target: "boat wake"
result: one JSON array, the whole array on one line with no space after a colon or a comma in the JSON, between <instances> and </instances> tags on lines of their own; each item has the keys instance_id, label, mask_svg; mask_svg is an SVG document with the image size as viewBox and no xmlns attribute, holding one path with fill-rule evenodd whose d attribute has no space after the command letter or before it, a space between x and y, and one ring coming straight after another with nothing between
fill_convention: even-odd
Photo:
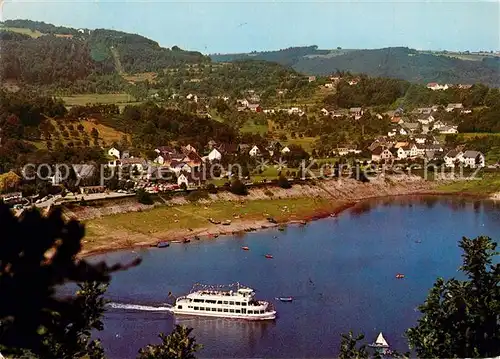
<instances>
[{"instance_id":1,"label":"boat wake","mask_svg":"<svg viewBox=\"0 0 500 359\"><path fill-rule=\"evenodd\" d=\"M172 312L173 310L171 306L167 304L165 304L162 306L152 306L142 305L132 304L118 303L113 302L106 304L110 307L116 309L128 310L145 311L168 312Z\"/></svg>"}]
</instances>

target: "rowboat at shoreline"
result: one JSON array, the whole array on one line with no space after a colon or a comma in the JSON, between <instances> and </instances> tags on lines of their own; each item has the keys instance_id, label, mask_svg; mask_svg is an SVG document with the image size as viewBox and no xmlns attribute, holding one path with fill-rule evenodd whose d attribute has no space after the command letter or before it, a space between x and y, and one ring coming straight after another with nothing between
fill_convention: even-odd
<instances>
[{"instance_id":1,"label":"rowboat at shoreline","mask_svg":"<svg viewBox=\"0 0 500 359\"><path fill-rule=\"evenodd\" d=\"M165 241L161 241L157 243L156 246L158 248L165 248L170 246L171 245L167 242Z\"/></svg>"},{"instance_id":2,"label":"rowboat at shoreline","mask_svg":"<svg viewBox=\"0 0 500 359\"><path fill-rule=\"evenodd\" d=\"M271 254L267 254L266 253L265 258L270 259L274 258L273 257Z\"/></svg>"},{"instance_id":3,"label":"rowboat at shoreline","mask_svg":"<svg viewBox=\"0 0 500 359\"><path fill-rule=\"evenodd\" d=\"M291 302L293 301L293 297L289 296L291 297L276 297L275 299L280 301L283 302Z\"/></svg>"},{"instance_id":4,"label":"rowboat at shoreline","mask_svg":"<svg viewBox=\"0 0 500 359\"><path fill-rule=\"evenodd\" d=\"M249 249L249 247L245 246L241 247L242 250L248 251Z\"/></svg>"},{"instance_id":5,"label":"rowboat at shoreline","mask_svg":"<svg viewBox=\"0 0 500 359\"><path fill-rule=\"evenodd\" d=\"M182 241L180 240L175 240L171 241L171 243L182 243Z\"/></svg>"}]
</instances>

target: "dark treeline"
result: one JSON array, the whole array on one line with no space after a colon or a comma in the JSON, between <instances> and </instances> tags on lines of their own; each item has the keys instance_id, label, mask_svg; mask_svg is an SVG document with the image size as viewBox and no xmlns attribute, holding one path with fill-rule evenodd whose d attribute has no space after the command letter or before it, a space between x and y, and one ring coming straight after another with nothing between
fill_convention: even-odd
<instances>
[{"instance_id":1,"label":"dark treeline","mask_svg":"<svg viewBox=\"0 0 500 359\"><path fill-rule=\"evenodd\" d=\"M348 80L354 79L351 74L338 84L336 93L325 97L324 104L342 108L376 106L386 107L393 106L401 106L406 109L421 106L441 105L445 106L450 103L461 103L467 108L483 106L493 106L500 103L500 90L497 88L490 88L482 84L476 84L469 88L460 88L456 85L445 90L434 91L423 85L415 84L411 84L407 81L384 78L371 78L364 75L361 75L357 84L353 85L349 85Z\"/></svg>"},{"instance_id":2,"label":"dark treeline","mask_svg":"<svg viewBox=\"0 0 500 359\"><path fill-rule=\"evenodd\" d=\"M490 108L485 108L478 111L472 113L467 116L463 116L463 121L458 125L458 130L460 133L465 132L488 132L486 133L500 132L500 103Z\"/></svg>"},{"instance_id":3,"label":"dark treeline","mask_svg":"<svg viewBox=\"0 0 500 359\"><path fill-rule=\"evenodd\" d=\"M138 147L158 146L167 144L173 141L179 141L189 143L202 149L210 139L220 142L234 142L237 138L237 130L223 123L218 122L206 117L200 117L192 114L184 113L178 110L164 108L152 103L146 103L138 106L126 106L122 115L118 118L113 119L114 123L106 123L118 129L125 130L133 134L133 143L136 143Z\"/></svg>"},{"instance_id":4,"label":"dark treeline","mask_svg":"<svg viewBox=\"0 0 500 359\"><path fill-rule=\"evenodd\" d=\"M15 39L2 41L2 60L0 64L0 75L3 80L14 80L22 83L42 85L56 84L61 87L65 87L77 81L86 79L92 74L108 74L114 72L114 63L108 59L101 61L95 61L91 58L88 44L79 40L49 36L44 36L36 39L32 38L21 40Z\"/></svg>"},{"instance_id":5,"label":"dark treeline","mask_svg":"<svg viewBox=\"0 0 500 359\"><path fill-rule=\"evenodd\" d=\"M383 78L372 78L362 75L356 85L350 85L347 81L343 80L339 82L336 93L328 96L325 100L326 104L342 108L369 106L390 105L405 94L410 85L407 81Z\"/></svg>"}]
</instances>

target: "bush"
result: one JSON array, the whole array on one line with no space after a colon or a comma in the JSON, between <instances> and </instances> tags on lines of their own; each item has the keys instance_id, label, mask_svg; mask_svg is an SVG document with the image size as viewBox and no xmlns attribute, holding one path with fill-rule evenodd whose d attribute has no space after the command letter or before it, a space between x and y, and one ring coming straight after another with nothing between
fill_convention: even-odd
<instances>
[{"instance_id":1,"label":"bush","mask_svg":"<svg viewBox=\"0 0 500 359\"><path fill-rule=\"evenodd\" d=\"M216 194L218 192L217 187L212 183L208 183L210 184L207 184L206 188L208 192L208 193L212 194Z\"/></svg>"},{"instance_id":2,"label":"bush","mask_svg":"<svg viewBox=\"0 0 500 359\"><path fill-rule=\"evenodd\" d=\"M195 191L191 191L186 197L187 200L191 202L196 202L199 200L204 199L208 199L209 197L207 192L202 190L193 190Z\"/></svg>"},{"instance_id":3,"label":"bush","mask_svg":"<svg viewBox=\"0 0 500 359\"><path fill-rule=\"evenodd\" d=\"M280 175L277 182L278 186L285 189L288 189L292 187L292 185L291 185L286 177L282 175Z\"/></svg>"},{"instance_id":4,"label":"bush","mask_svg":"<svg viewBox=\"0 0 500 359\"><path fill-rule=\"evenodd\" d=\"M241 180L237 179L233 181L230 186L230 192L237 195L246 195L248 194L248 190L244 183Z\"/></svg>"},{"instance_id":5,"label":"bush","mask_svg":"<svg viewBox=\"0 0 500 359\"><path fill-rule=\"evenodd\" d=\"M274 193L268 189L267 188L264 192L265 195L269 197L273 197L274 195Z\"/></svg>"},{"instance_id":6,"label":"bush","mask_svg":"<svg viewBox=\"0 0 500 359\"><path fill-rule=\"evenodd\" d=\"M138 189L136 195L137 201L142 204L149 205L153 204L153 200L151 197L151 195L144 190L142 189Z\"/></svg>"}]
</instances>

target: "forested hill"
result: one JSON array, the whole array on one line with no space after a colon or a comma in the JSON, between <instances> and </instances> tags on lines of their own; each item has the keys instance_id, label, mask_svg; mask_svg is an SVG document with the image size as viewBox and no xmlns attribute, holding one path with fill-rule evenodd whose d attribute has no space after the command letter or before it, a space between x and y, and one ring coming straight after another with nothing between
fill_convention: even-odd
<instances>
[{"instance_id":1,"label":"forested hill","mask_svg":"<svg viewBox=\"0 0 500 359\"><path fill-rule=\"evenodd\" d=\"M286 65L292 66L297 71L309 74L324 75L332 73L337 70L358 73L365 73L372 76L395 78L421 83L435 82L446 83L474 83L481 82L493 86L500 86L500 58L491 56L477 56L469 54L457 54L445 53L439 54L423 52L402 47L370 50L319 50L316 45L306 47L294 47L277 51L261 52L256 52L245 54L211 55L212 60L218 62L224 62L245 59L252 59L277 62Z\"/></svg>"},{"instance_id":2,"label":"forested hill","mask_svg":"<svg viewBox=\"0 0 500 359\"><path fill-rule=\"evenodd\" d=\"M175 46L170 49L161 47L158 43L143 36L118 31L101 29L92 30L84 29L76 29L27 20L8 20L0 25L0 45L2 49L2 60L0 64L0 72L1 80L14 80L20 82L39 85L72 83L79 80L83 80L92 75L109 75L120 72L133 73L154 71L160 71L166 68L193 63L210 62L209 58L198 52L185 51Z\"/></svg>"}]
</instances>

